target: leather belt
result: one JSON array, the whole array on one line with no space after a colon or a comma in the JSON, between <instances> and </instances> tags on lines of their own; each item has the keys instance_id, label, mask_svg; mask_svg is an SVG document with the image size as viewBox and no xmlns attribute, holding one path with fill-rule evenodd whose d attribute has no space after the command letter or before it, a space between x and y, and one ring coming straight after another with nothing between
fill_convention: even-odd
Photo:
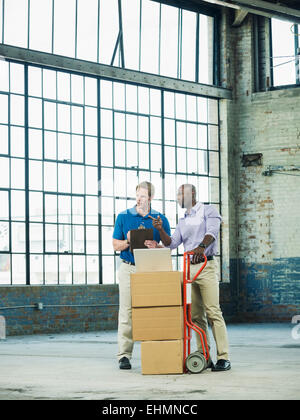
<instances>
[{"instance_id":1,"label":"leather belt","mask_svg":"<svg viewBox=\"0 0 300 420\"><path fill-rule=\"evenodd\" d=\"M130 262L126 260L122 260L122 262L124 262L126 264L135 266L135 263Z\"/></svg>"},{"instance_id":2,"label":"leather belt","mask_svg":"<svg viewBox=\"0 0 300 420\"><path fill-rule=\"evenodd\" d=\"M207 261L210 261L214 259L214 256L207 256ZM200 264L198 263L193 263L191 260L191 264ZM200 263L203 262L204 262L204 260L203 258L200 262Z\"/></svg>"}]
</instances>

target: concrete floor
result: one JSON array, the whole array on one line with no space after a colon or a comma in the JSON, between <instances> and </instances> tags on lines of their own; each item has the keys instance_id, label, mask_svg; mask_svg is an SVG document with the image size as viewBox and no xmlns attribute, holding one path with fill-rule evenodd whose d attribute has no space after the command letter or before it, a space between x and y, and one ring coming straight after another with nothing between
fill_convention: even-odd
<instances>
[{"instance_id":1,"label":"concrete floor","mask_svg":"<svg viewBox=\"0 0 300 420\"><path fill-rule=\"evenodd\" d=\"M117 342L117 331L106 331L87 333L8 337L0 342L0 400L76 399L91 400L177 400L244 399L252 400L261 399L283 400L288 399L300 400L300 340L292 337L293 324L241 324L227 326L230 343L232 368L230 371L217 373L207 370L200 374L166 375L141 375L140 344L136 342L132 361L133 369L129 371L120 371L116 362ZM192 339L192 350L195 350L195 339ZM215 349L212 349L213 358L215 358Z\"/></svg>"}]
</instances>

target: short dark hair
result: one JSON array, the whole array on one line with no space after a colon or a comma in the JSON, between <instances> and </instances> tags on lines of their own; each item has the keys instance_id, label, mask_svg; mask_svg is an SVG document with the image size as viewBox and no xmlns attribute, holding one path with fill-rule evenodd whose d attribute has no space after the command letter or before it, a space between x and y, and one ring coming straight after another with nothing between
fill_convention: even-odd
<instances>
[{"instance_id":1,"label":"short dark hair","mask_svg":"<svg viewBox=\"0 0 300 420\"><path fill-rule=\"evenodd\" d=\"M143 188L148 190L148 197L153 198L155 190L154 186L151 182L145 181L144 181L140 183L136 186L136 192L139 188Z\"/></svg>"}]
</instances>

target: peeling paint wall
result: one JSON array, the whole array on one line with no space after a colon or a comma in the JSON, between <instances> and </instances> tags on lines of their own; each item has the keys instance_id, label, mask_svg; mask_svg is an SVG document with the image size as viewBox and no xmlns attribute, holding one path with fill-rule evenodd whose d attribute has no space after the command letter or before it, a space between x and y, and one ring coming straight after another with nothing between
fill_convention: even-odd
<instances>
[{"instance_id":1,"label":"peeling paint wall","mask_svg":"<svg viewBox=\"0 0 300 420\"><path fill-rule=\"evenodd\" d=\"M221 119L229 131L220 141L228 143L226 149L227 155L222 158L222 163L229 160L226 168L228 183L224 185L222 198L228 211L228 231L224 234L230 244L229 261L229 268L232 296L236 300L237 320L267 321L290 320L294 314L300 314L300 171L273 173L270 177L262 174L271 166L300 166L300 88L293 88L257 93L253 92L254 78L252 15L248 15L240 27L235 28L230 25L232 19L230 13L225 9L222 26L222 34L226 34L221 50L222 54L222 85L232 87L234 100L222 105ZM262 153L262 164L257 166L243 166L242 155ZM224 169L222 175L226 175Z\"/></svg>"}]
</instances>

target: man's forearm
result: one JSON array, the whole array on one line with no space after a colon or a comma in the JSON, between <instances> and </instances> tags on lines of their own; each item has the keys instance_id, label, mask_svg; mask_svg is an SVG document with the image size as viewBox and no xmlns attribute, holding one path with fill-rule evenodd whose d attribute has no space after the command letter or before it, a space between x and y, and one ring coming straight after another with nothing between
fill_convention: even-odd
<instances>
[{"instance_id":1,"label":"man's forearm","mask_svg":"<svg viewBox=\"0 0 300 420\"><path fill-rule=\"evenodd\" d=\"M130 245L127 240L121 240L113 239L113 247L114 251L122 251L127 249Z\"/></svg>"},{"instance_id":2,"label":"man's forearm","mask_svg":"<svg viewBox=\"0 0 300 420\"><path fill-rule=\"evenodd\" d=\"M163 228L159 231L159 232L161 240L164 245L165 246L169 246L171 243L171 237L167 234Z\"/></svg>"},{"instance_id":3,"label":"man's forearm","mask_svg":"<svg viewBox=\"0 0 300 420\"><path fill-rule=\"evenodd\" d=\"M206 234L202 242L207 248L211 243L213 243L215 239L214 238L212 235L207 234L207 236Z\"/></svg>"}]
</instances>

